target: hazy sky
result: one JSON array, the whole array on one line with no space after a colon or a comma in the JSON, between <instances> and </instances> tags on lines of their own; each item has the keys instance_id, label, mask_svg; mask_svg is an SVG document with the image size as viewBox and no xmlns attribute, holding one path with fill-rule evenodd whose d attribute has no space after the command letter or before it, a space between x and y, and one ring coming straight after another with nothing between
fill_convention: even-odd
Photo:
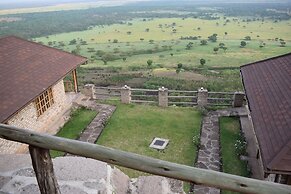
<instances>
[{"instance_id":1,"label":"hazy sky","mask_svg":"<svg viewBox=\"0 0 291 194\"><path fill-rule=\"evenodd\" d=\"M122 1L126 2L139 1L160 1L158 0L7 0L9 1L3 0L5 1L0 0L0 3L38 3L42 2L46 3L59 2L59 3L66 2L88 2L105 1ZM233 0L229 1L225 0L203 0L205 1L199 0L184 0L182 1L200 2L208 2L206 1L215 2L227 2L231 3L240 2L278 2L276 3L285 2L290 2L291 0ZM176 0L161 0L164 1L178 1Z\"/></svg>"},{"instance_id":2,"label":"hazy sky","mask_svg":"<svg viewBox=\"0 0 291 194\"><path fill-rule=\"evenodd\" d=\"M61 4L66 3L71 3L90 2L96 2L100 1L107 2L122 2L126 3L128 2L149 1L174 1L176 2L180 0L0 0L0 9L7 9L14 8L19 7L17 8L26 7L34 7L45 6ZM271 3L287 3L285 2L291 3L291 0L181 0L195 3L196 2L208 4L206 3L260 3L264 2Z\"/></svg>"}]
</instances>

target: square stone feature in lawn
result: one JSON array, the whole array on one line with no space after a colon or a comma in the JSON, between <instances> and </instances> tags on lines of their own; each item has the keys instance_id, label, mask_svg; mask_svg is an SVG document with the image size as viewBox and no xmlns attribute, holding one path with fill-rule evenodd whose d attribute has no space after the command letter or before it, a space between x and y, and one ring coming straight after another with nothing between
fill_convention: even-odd
<instances>
[{"instance_id":1,"label":"square stone feature in lawn","mask_svg":"<svg viewBox=\"0 0 291 194\"><path fill-rule=\"evenodd\" d=\"M152 142L149 147L160 150L164 150L168 144L169 140L168 139L164 139L155 137L153 141Z\"/></svg>"}]
</instances>

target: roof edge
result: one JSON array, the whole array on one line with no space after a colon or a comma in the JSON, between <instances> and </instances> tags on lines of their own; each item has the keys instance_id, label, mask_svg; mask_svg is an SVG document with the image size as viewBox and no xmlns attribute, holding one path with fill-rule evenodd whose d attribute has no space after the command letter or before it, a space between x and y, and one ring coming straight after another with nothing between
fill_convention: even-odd
<instances>
[{"instance_id":1,"label":"roof edge","mask_svg":"<svg viewBox=\"0 0 291 194\"><path fill-rule=\"evenodd\" d=\"M55 48L45 45L32 41L26 39L13 35L8 35L6 36L0 37L0 39L8 38L11 37L19 39L23 41L25 41L31 43L39 45L37 46L42 46L50 49L54 49L64 53L73 55L77 57L82 58L86 61L85 62L78 64L78 66L83 64L89 60L86 57L79 55L74 54L70 52L66 51L56 48Z\"/></svg>"},{"instance_id":2,"label":"roof edge","mask_svg":"<svg viewBox=\"0 0 291 194\"><path fill-rule=\"evenodd\" d=\"M280 169L273 169L276 164L281 160L282 160L282 156L288 152L290 149L291 151L291 141L290 139L287 143L282 146L281 151L277 153L273 159L267 164L267 168L270 170L280 171Z\"/></svg>"},{"instance_id":3,"label":"roof edge","mask_svg":"<svg viewBox=\"0 0 291 194\"><path fill-rule=\"evenodd\" d=\"M75 68L71 70L67 73L67 74L59 79L51 85L45 89L40 93L33 98L20 108L15 112L5 119L6 120L0 121L0 123L4 123L6 122L22 110L28 105L31 103L45 91L51 87L55 86L56 84L62 80L70 73L75 69L77 69ZM81 63L80 65L82 65Z\"/></svg>"},{"instance_id":4,"label":"roof edge","mask_svg":"<svg viewBox=\"0 0 291 194\"><path fill-rule=\"evenodd\" d=\"M291 55L291 52L281 55L279 55L268 58L253 62L243 65L240 66L240 69L246 66L252 65L263 62L270 60L276 59L282 57L286 56Z\"/></svg>"}]
</instances>

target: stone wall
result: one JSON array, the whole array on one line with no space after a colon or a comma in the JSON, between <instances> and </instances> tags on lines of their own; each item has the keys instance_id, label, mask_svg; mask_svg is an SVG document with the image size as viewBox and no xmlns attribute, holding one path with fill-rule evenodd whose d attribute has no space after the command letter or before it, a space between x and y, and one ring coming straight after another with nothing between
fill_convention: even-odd
<instances>
[{"instance_id":1,"label":"stone wall","mask_svg":"<svg viewBox=\"0 0 291 194\"><path fill-rule=\"evenodd\" d=\"M63 80L62 80L52 87L54 103L51 107L46 110L41 116L37 116L37 111L36 106L34 101L29 104L23 109L11 118L8 120L7 124L18 127L28 129L39 132L48 132L48 126L57 119L64 110L68 108L69 104L66 97L64 87ZM27 146L23 144L18 143L6 140L0 138L0 153L22 153L27 151Z\"/></svg>"}]
</instances>

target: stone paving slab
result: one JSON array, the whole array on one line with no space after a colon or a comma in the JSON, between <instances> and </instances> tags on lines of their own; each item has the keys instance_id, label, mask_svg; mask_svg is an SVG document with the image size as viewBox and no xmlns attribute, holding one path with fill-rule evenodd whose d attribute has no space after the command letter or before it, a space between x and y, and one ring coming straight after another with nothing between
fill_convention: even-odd
<instances>
[{"instance_id":1,"label":"stone paving slab","mask_svg":"<svg viewBox=\"0 0 291 194\"><path fill-rule=\"evenodd\" d=\"M86 107L96 111L99 113L97 115L93 120L82 133L79 138L78 140L91 143L95 143L100 135L101 135L102 131L104 128L108 120L111 116L115 110L116 108L115 106L104 104L98 104L94 102L86 105Z\"/></svg>"},{"instance_id":2,"label":"stone paving slab","mask_svg":"<svg viewBox=\"0 0 291 194\"><path fill-rule=\"evenodd\" d=\"M224 116L243 116L247 115L247 110L243 106L239 108L232 108L223 110L211 111L203 118L201 131L200 138L200 148L198 152L198 157L196 167L210 170L221 171L222 167L220 151L220 136L219 121L219 117ZM194 194L220 194L220 189L199 185L194 185Z\"/></svg>"}]
</instances>

